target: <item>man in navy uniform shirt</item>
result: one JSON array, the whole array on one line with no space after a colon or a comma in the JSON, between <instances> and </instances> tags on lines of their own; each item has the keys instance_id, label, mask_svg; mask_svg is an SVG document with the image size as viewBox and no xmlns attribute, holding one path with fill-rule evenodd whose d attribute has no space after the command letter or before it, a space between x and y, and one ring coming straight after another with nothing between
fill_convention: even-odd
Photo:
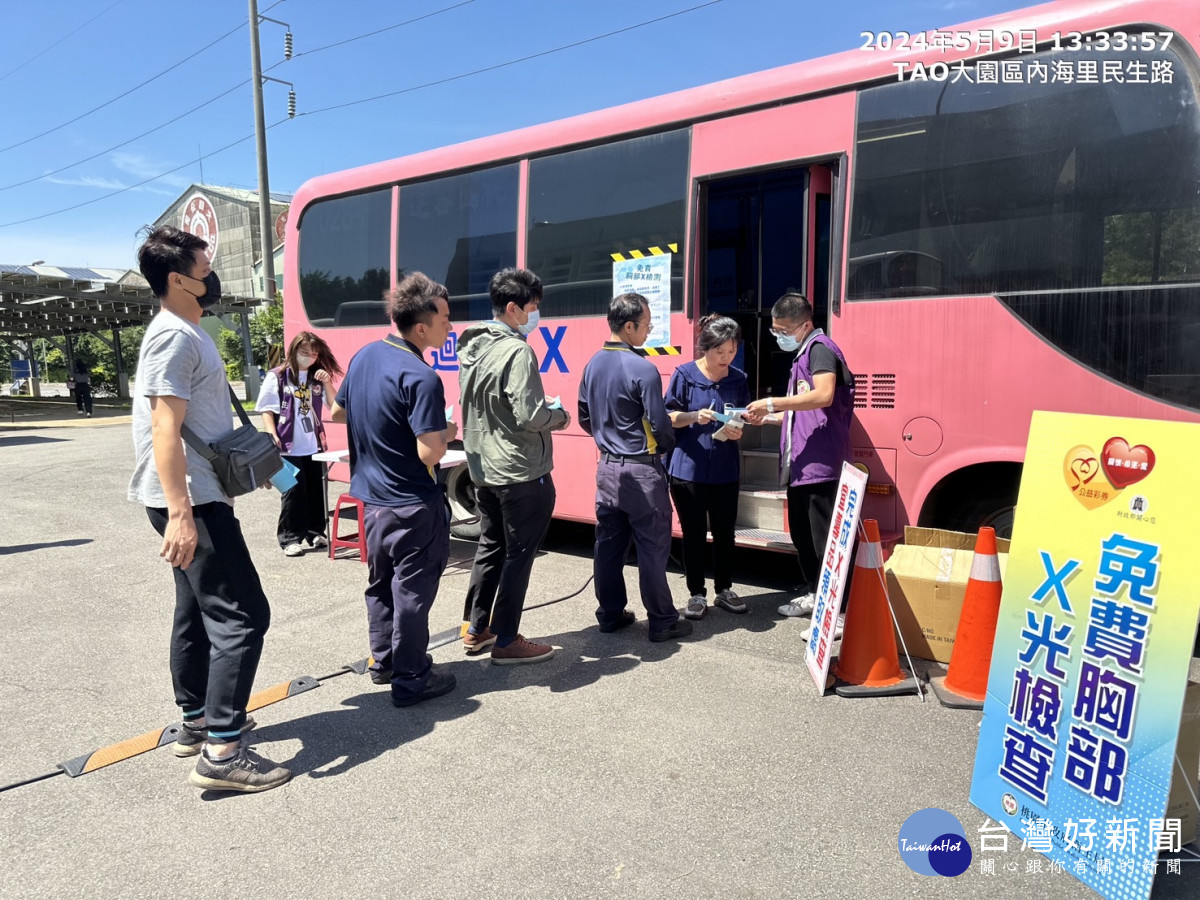
<instances>
[{"instance_id":1,"label":"man in navy uniform shirt","mask_svg":"<svg viewBox=\"0 0 1200 900\"><path fill-rule=\"evenodd\" d=\"M386 295L387 309L395 329L382 340L366 345L354 356L330 412L333 421L347 424L352 494L363 502L370 582L365 593L373 667L370 675L377 684L390 683L393 705L405 707L450 692L457 682L452 674L434 671L428 650L428 617L449 552L449 514L436 469L458 427L446 420L443 384L423 356L426 348L443 346L451 329L447 289L419 272L411 274Z\"/></svg>"},{"instance_id":2,"label":"man in navy uniform shirt","mask_svg":"<svg viewBox=\"0 0 1200 900\"><path fill-rule=\"evenodd\" d=\"M628 601L623 572L625 556L631 540L636 543L641 597L648 616L650 641L660 642L690 635L693 625L680 617L673 604L666 576L671 537L671 507L662 456L674 446L674 430L664 405L661 377L656 367L633 349L643 345L652 329L650 309L644 297L633 292L612 299L608 315L611 337L586 365L579 389L579 423L593 437L599 449L596 504L597 522L594 561L594 587L599 606L596 613L601 632L614 632L633 623L636 616L626 608Z\"/></svg>"}]
</instances>

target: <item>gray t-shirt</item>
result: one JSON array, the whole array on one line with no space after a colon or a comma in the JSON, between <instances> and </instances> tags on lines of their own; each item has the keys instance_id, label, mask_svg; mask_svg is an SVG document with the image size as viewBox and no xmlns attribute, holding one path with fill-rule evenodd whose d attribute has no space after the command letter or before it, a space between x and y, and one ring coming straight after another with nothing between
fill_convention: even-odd
<instances>
[{"instance_id":1,"label":"gray t-shirt","mask_svg":"<svg viewBox=\"0 0 1200 900\"><path fill-rule=\"evenodd\" d=\"M200 327L164 309L158 312L147 329L141 345L133 403L132 431L135 451L135 466L127 497L148 507L166 508L167 504L153 455L150 397L171 396L188 401L184 422L201 440L212 441L232 430L233 415L224 366L214 342ZM217 501L233 502L224 493L210 463L184 441L188 489L192 506Z\"/></svg>"}]
</instances>

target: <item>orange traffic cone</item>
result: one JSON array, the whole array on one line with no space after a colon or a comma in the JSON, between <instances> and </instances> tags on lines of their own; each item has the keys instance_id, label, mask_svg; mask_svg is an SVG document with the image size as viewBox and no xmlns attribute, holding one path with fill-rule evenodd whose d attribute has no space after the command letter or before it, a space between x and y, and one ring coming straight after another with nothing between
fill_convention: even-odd
<instances>
[{"instance_id":1,"label":"orange traffic cone","mask_svg":"<svg viewBox=\"0 0 1200 900\"><path fill-rule=\"evenodd\" d=\"M940 702L949 708L982 709L985 696L1000 606L1002 587L994 528L983 527L979 531L948 672L945 676L936 676L931 679L931 684Z\"/></svg>"},{"instance_id":2,"label":"orange traffic cone","mask_svg":"<svg viewBox=\"0 0 1200 900\"><path fill-rule=\"evenodd\" d=\"M839 657L834 673L839 682L835 689L836 694L843 697L896 695L919 691L917 681L902 670L899 663L893 622L883 571L883 556L877 522L867 518L862 524L865 537L860 537L855 559L855 568Z\"/></svg>"}]
</instances>

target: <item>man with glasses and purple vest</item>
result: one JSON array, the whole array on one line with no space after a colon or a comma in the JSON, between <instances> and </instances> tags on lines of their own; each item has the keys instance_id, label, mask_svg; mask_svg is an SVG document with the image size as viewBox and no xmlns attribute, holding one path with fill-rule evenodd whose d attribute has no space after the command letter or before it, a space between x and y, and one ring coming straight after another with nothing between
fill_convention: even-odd
<instances>
[{"instance_id":1,"label":"man with glasses and purple vest","mask_svg":"<svg viewBox=\"0 0 1200 900\"><path fill-rule=\"evenodd\" d=\"M854 377L841 350L813 321L813 308L807 299L798 292L787 292L772 306L772 333L782 351L796 351L785 397L756 400L749 405L747 419L759 424L768 416L781 415L781 483L787 486L789 528L801 574L801 596L779 607L780 614L791 617L811 615L815 605L815 595L843 462L851 461L850 425L853 413ZM844 615L838 618L835 637L841 638ZM801 635L806 641L810 635L811 625Z\"/></svg>"}]
</instances>

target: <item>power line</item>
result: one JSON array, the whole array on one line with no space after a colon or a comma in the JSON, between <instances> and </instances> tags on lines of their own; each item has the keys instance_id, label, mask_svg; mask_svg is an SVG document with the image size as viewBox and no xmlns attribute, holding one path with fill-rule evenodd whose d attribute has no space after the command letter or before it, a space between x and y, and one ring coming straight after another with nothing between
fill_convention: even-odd
<instances>
[{"instance_id":1,"label":"power line","mask_svg":"<svg viewBox=\"0 0 1200 900\"><path fill-rule=\"evenodd\" d=\"M328 44L306 51L294 54L293 58L310 55L367 38L371 37L433 17L476 2L476 0L461 0L463 1L405 21L391 25L363 34Z\"/></svg>"},{"instance_id":2,"label":"power line","mask_svg":"<svg viewBox=\"0 0 1200 900\"><path fill-rule=\"evenodd\" d=\"M59 168L12 184L0 186L0 192L23 186L41 180L46 179L104 155L125 146L173 124L178 121L221 99L250 82L246 79L223 92L193 108L143 133L100 151L88 157L81 159Z\"/></svg>"},{"instance_id":3,"label":"power line","mask_svg":"<svg viewBox=\"0 0 1200 900\"><path fill-rule=\"evenodd\" d=\"M112 146L104 150L55 169L21 181L0 187L1 192L42 180L98 158L108 153L121 148L135 141L148 136L170 125L216 101L248 83L248 79L198 105L190 110L134 137ZM380 34L421 21L475 2L477 0L463 0L454 5L433 11L427 14L366 33L319 47L293 55L293 59L305 55L310 55ZM263 70L268 72L287 60L282 60ZM11 148L13 147L0 149L0 153ZM60 128L72 123L65 123ZM40 136L28 139L31 141ZM218 41L224 39L219 37Z\"/></svg>"},{"instance_id":4,"label":"power line","mask_svg":"<svg viewBox=\"0 0 1200 900\"><path fill-rule=\"evenodd\" d=\"M297 114L297 117L313 115L419 90L495 70L591 43L664 21L720 3L723 0L710 0L692 7L599 35L519 58L435 81L371 97ZM178 171L198 161L194 158L174 168L139 182L72 206L16 221L0 224L1 229L62 214L118 195L137 188ZM207 154L202 155L198 159L207 159L253 138L255 134L250 134ZM290 119L284 118L268 126L268 131Z\"/></svg>"},{"instance_id":5,"label":"power line","mask_svg":"<svg viewBox=\"0 0 1200 900\"><path fill-rule=\"evenodd\" d=\"M708 0L708 2L589 38L577 41L554 48L456 75L382 94L317 109L297 114L297 118L308 115L314 115L412 92L500 69L588 44L687 14L722 2L722 0Z\"/></svg>"},{"instance_id":6,"label":"power line","mask_svg":"<svg viewBox=\"0 0 1200 900\"><path fill-rule=\"evenodd\" d=\"M161 178L179 171L199 161L192 159L174 168L150 177L144 180L72 206L16 221L0 224L0 229L28 223L78 209L110 198L145 185ZM208 159L251 139L256 135L251 133L209 153L205 154L198 159ZM269 130L289 120L286 117L268 126Z\"/></svg>"},{"instance_id":7,"label":"power line","mask_svg":"<svg viewBox=\"0 0 1200 900\"><path fill-rule=\"evenodd\" d=\"M117 0L91 18L57 40L38 53L11 69L0 77L0 81L2 81L47 53L51 50L95 21L120 4L123 0Z\"/></svg>"},{"instance_id":8,"label":"power line","mask_svg":"<svg viewBox=\"0 0 1200 900\"><path fill-rule=\"evenodd\" d=\"M60 130L92 114L101 110L169 73L235 33L247 25L243 22L231 30L178 62L146 80L101 104L69 120L40 133L10 145L0 148L0 154L34 141ZM269 10L284 0L279 0L265 11Z\"/></svg>"}]
</instances>

